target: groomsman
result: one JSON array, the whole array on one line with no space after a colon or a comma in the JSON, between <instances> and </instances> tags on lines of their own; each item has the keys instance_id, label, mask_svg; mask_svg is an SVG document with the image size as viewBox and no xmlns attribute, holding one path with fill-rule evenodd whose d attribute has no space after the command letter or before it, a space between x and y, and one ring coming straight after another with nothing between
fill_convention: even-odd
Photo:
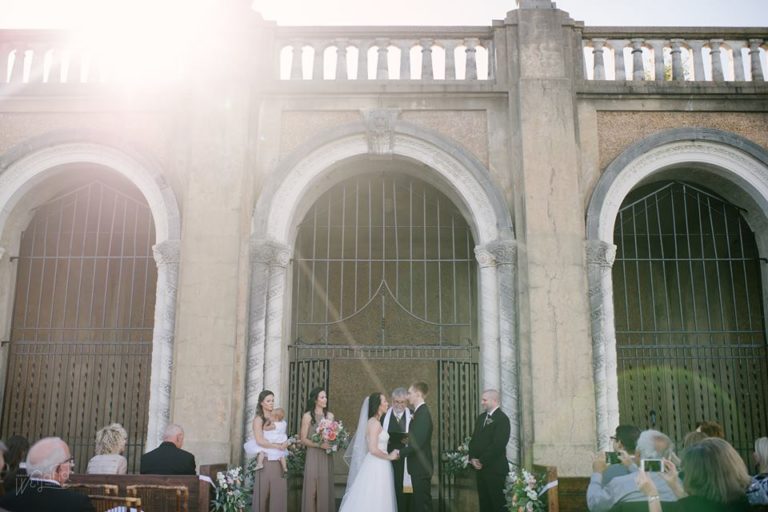
<instances>
[{"instance_id":1,"label":"groomsman","mask_svg":"<svg viewBox=\"0 0 768 512\"><path fill-rule=\"evenodd\" d=\"M408 433L408 444L400 450L401 457L406 457L406 468L411 477L413 487L412 510L416 512L432 512L431 481L433 470L431 440L433 427L431 415L427 406L424 401L428 393L428 385L423 382L416 382L409 387L408 394L408 400L414 410Z\"/></svg>"},{"instance_id":2,"label":"groomsman","mask_svg":"<svg viewBox=\"0 0 768 512\"><path fill-rule=\"evenodd\" d=\"M477 487L479 498L480 512L502 512L505 508L505 501L503 491L509 468L506 456L506 446L510 437L510 420L499 408L500 399L499 392L495 390L487 390L482 393L481 404L485 412L478 416L473 435L470 441L469 450L470 463L477 471Z\"/></svg>"},{"instance_id":3,"label":"groomsman","mask_svg":"<svg viewBox=\"0 0 768 512\"><path fill-rule=\"evenodd\" d=\"M407 406L408 402L407 396L408 392L405 388L399 387L392 391L391 400L392 406L382 418L383 429L389 433L387 452L391 453L395 449L402 450L405 445L405 440L411 419L411 413ZM394 475L394 485L397 502L397 512L408 512L412 488L410 477L405 471L405 458L400 458L391 462L393 467ZM405 484L407 493L403 493ZM408 481L404 483L404 475Z\"/></svg>"}]
</instances>

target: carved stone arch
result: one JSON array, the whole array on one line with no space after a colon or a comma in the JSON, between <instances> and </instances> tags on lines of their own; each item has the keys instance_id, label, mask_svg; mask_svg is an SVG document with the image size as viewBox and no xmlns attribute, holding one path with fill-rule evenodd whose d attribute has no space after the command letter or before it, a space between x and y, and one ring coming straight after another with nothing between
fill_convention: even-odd
<instances>
[{"instance_id":1,"label":"carved stone arch","mask_svg":"<svg viewBox=\"0 0 768 512\"><path fill-rule=\"evenodd\" d=\"M285 259L276 255L292 255L297 226L306 210L324 192L347 177L331 172L341 164L356 158L396 158L417 163L426 173L420 176L451 199L465 217L478 247L476 254L481 263L479 270L479 322L483 388L500 388L505 408L517 419L517 382L516 243L509 209L500 188L495 184L489 171L470 153L455 143L434 132L397 119L398 111L390 109L363 112L365 121L341 126L303 144L280 162L270 176L255 206L253 218L249 348L247 367L245 430L253 416L259 391L266 388L285 394L286 355L283 341L287 315L283 313L289 303ZM508 448L510 459L518 461L518 428L514 420L512 440ZM263 254L274 254L265 259Z\"/></svg>"},{"instance_id":2,"label":"carved stone arch","mask_svg":"<svg viewBox=\"0 0 768 512\"><path fill-rule=\"evenodd\" d=\"M593 346L593 367L595 383L598 441L601 447L607 447L612 430L619 422L617 358L613 306L613 285L611 269L617 251L613 241L614 226L620 208L628 193L639 185L659 179L692 179L716 189L720 194L749 212L746 218L755 233L757 243L762 255L768 254L768 151L747 139L731 133L712 129L683 128L661 132L640 141L628 148L608 166L596 185L591 197L586 217L587 237L586 246Z\"/></svg>"},{"instance_id":3,"label":"carved stone arch","mask_svg":"<svg viewBox=\"0 0 768 512\"><path fill-rule=\"evenodd\" d=\"M153 251L158 268L153 333L153 341L148 428L146 447L150 449L161 443L162 433L170 418L170 403L178 278L181 225L180 213L174 192L164 178L159 166L150 159L132 150L94 141L89 138L79 138L71 133L52 133L28 140L0 156L0 236L6 232L9 217L14 209L33 188L58 172L66 164L96 164L120 174L134 184L147 201L154 221L156 238Z\"/></svg>"}]
</instances>

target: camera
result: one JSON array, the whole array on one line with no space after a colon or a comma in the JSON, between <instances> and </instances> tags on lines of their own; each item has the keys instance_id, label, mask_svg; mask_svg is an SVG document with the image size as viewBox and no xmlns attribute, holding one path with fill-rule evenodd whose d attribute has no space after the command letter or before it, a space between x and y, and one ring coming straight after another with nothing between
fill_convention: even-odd
<instances>
[{"instance_id":1,"label":"camera","mask_svg":"<svg viewBox=\"0 0 768 512\"><path fill-rule=\"evenodd\" d=\"M641 462L641 466L644 472L664 472L665 468L662 459L643 459Z\"/></svg>"},{"instance_id":2,"label":"camera","mask_svg":"<svg viewBox=\"0 0 768 512\"><path fill-rule=\"evenodd\" d=\"M605 452L605 462L610 465L611 464L617 464L621 462L619 457L619 453L618 452L608 451L609 452Z\"/></svg>"}]
</instances>

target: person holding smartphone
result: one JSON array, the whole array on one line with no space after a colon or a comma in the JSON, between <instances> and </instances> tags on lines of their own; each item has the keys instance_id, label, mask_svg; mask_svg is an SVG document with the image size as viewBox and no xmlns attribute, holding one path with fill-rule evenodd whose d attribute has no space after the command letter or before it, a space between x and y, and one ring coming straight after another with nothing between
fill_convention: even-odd
<instances>
[{"instance_id":1,"label":"person holding smartphone","mask_svg":"<svg viewBox=\"0 0 768 512\"><path fill-rule=\"evenodd\" d=\"M607 468L604 456L597 456L593 462L593 474L587 492L587 502L590 512L607 512L617 504L628 502L648 502L648 497L640 488L636 478L637 471L644 466L647 474L657 490L656 499L662 502L675 502L678 498L664 477L662 472L651 472L647 470L656 469L665 469L661 459L669 459L673 454L673 444L667 435L653 429L641 432L636 444L635 459L640 463L640 467L634 464L629 465L629 474L615 477L605 486L602 482L602 474Z\"/></svg>"},{"instance_id":2,"label":"person holding smartphone","mask_svg":"<svg viewBox=\"0 0 768 512\"><path fill-rule=\"evenodd\" d=\"M605 459L608 466L602 473L602 485L606 486L616 477L626 475L630 473L630 468L635 462L633 458L636 448L636 444L641 432L639 428L633 425L620 425L616 428L614 436L611 437L612 445L612 451L605 453Z\"/></svg>"}]
</instances>

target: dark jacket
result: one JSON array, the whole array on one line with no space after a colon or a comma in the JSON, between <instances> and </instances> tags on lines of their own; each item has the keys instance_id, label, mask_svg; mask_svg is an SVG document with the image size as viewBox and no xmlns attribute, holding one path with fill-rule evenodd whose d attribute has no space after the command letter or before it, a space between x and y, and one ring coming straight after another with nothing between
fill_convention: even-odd
<instances>
[{"instance_id":1,"label":"dark jacket","mask_svg":"<svg viewBox=\"0 0 768 512\"><path fill-rule=\"evenodd\" d=\"M196 465L194 456L188 452L176 447L172 442L163 442L155 449L142 455L140 465L140 474L147 474L170 475L196 475Z\"/></svg>"},{"instance_id":2,"label":"dark jacket","mask_svg":"<svg viewBox=\"0 0 768 512\"><path fill-rule=\"evenodd\" d=\"M469 444L469 457L473 459L479 459L483 466L482 471L501 475L505 475L509 472L509 468L506 456L506 446L510 437L510 420L501 409L497 408L486 423L487 413L482 413L477 418L473 435Z\"/></svg>"},{"instance_id":3,"label":"dark jacket","mask_svg":"<svg viewBox=\"0 0 768 512\"><path fill-rule=\"evenodd\" d=\"M411 419L408 436L408 445L402 448L400 452L402 456L406 457L406 466L408 471L412 477L427 476L431 477L433 472L432 451L431 443L433 427L431 415L425 402L415 411Z\"/></svg>"},{"instance_id":4,"label":"dark jacket","mask_svg":"<svg viewBox=\"0 0 768 512\"><path fill-rule=\"evenodd\" d=\"M63 488L55 483L32 480L27 480L24 485L17 488L12 492L6 494L0 498L0 508L11 512L96 512L88 496Z\"/></svg>"}]
</instances>

